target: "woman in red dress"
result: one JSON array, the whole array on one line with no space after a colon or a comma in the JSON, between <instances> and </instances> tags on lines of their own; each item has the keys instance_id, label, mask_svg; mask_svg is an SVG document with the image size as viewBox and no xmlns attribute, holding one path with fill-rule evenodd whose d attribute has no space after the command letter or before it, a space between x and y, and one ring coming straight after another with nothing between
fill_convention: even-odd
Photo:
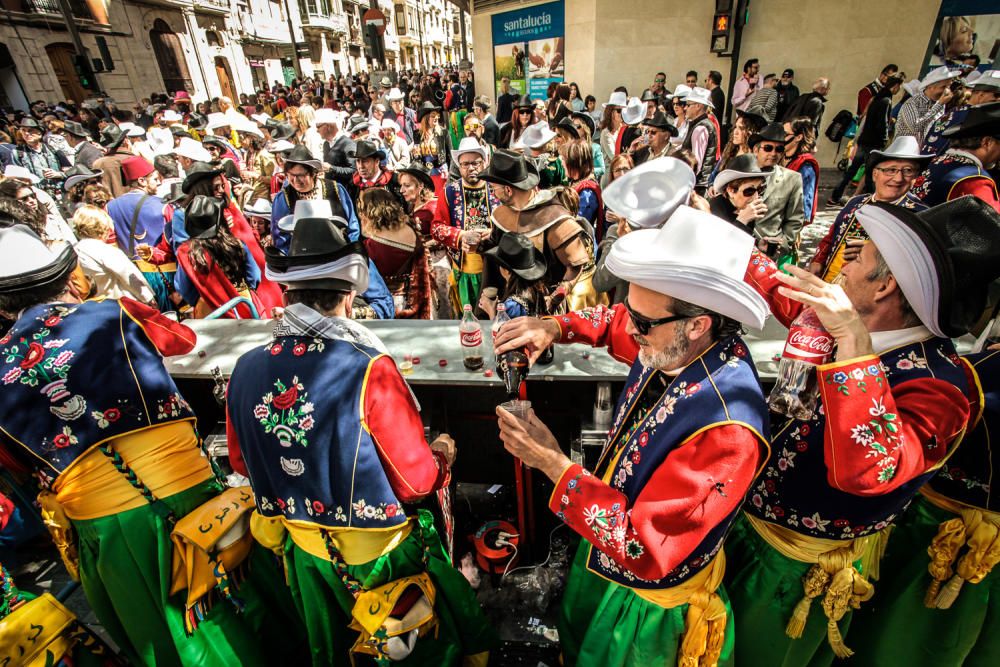
<instances>
[{"instance_id":1,"label":"woman in red dress","mask_svg":"<svg viewBox=\"0 0 1000 667\"><path fill-rule=\"evenodd\" d=\"M432 237L430 231L438 200L433 179L417 167L398 170L401 193L406 203L408 211L421 236L429 260L432 286L432 304L431 315L432 319L448 319L452 317L448 295L448 278L451 272L451 267L445 247Z\"/></svg>"}]
</instances>

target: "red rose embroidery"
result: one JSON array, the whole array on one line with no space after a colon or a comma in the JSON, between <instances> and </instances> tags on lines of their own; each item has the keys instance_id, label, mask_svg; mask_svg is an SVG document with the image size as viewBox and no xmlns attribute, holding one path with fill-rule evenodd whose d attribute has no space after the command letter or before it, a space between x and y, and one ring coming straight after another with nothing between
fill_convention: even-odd
<instances>
[{"instance_id":1,"label":"red rose embroidery","mask_svg":"<svg viewBox=\"0 0 1000 667\"><path fill-rule=\"evenodd\" d=\"M293 346L293 355L298 356L302 356L306 352L307 348L305 344L300 343Z\"/></svg>"},{"instance_id":2,"label":"red rose embroidery","mask_svg":"<svg viewBox=\"0 0 1000 667\"><path fill-rule=\"evenodd\" d=\"M691 395L695 393L701 389L700 383L693 383L684 390L687 395Z\"/></svg>"},{"instance_id":3,"label":"red rose embroidery","mask_svg":"<svg viewBox=\"0 0 1000 667\"><path fill-rule=\"evenodd\" d=\"M57 315L52 315L44 320L44 326L51 327L55 326L61 322L61 317Z\"/></svg>"},{"instance_id":4,"label":"red rose embroidery","mask_svg":"<svg viewBox=\"0 0 1000 667\"><path fill-rule=\"evenodd\" d=\"M808 436L811 430L810 426L808 424L804 424L800 426L800 434L803 436Z\"/></svg>"},{"instance_id":5,"label":"red rose embroidery","mask_svg":"<svg viewBox=\"0 0 1000 667\"><path fill-rule=\"evenodd\" d=\"M398 511L398 506L395 504L388 504L385 509L386 516L390 518L394 517Z\"/></svg>"},{"instance_id":6,"label":"red rose embroidery","mask_svg":"<svg viewBox=\"0 0 1000 667\"><path fill-rule=\"evenodd\" d=\"M779 507L775 507L773 511L776 517L782 517L786 514L785 513L783 509Z\"/></svg>"},{"instance_id":7,"label":"red rose embroidery","mask_svg":"<svg viewBox=\"0 0 1000 667\"><path fill-rule=\"evenodd\" d=\"M325 512L325 507L320 501L316 500L312 502L312 507L315 513L321 513Z\"/></svg>"},{"instance_id":8,"label":"red rose embroidery","mask_svg":"<svg viewBox=\"0 0 1000 667\"><path fill-rule=\"evenodd\" d=\"M643 432L640 436L638 440L640 446L644 448L647 444L649 439L649 435L647 432Z\"/></svg>"},{"instance_id":9,"label":"red rose embroidery","mask_svg":"<svg viewBox=\"0 0 1000 667\"><path fill-rule=\"evenodd\" d=\"M743 344L739 343L734 346L734 354L739 357L742 358L746 357L747 353L746 347Z\"/></svg>"},{"instance_id":10,"label":"red rose embroidery","mask_svg":"<svg viewBox=\"0 0 1000 667\"><path fill-rule=\"evenodd\" d=\"M272 355L276 355L280 353L282 350L282 346L279 344L275 344L270 348L270 352Z\"/></svg>"},{"instance_id":11,"label":"red rose embroidery","mask_svg":"<svg viewBox=\"0 0 1000 667\"><path fill-rule=\"evenodd\" d=\"M276 505L278 506L280 510L284 511L286 507L286 504L284 500L280 498L279 498L275 500Z\"/></svg>"},{"instance_id":12,"label":"red rose embroidery","mask_svg":"<svg viewBox=\"0 0 1000 667\"><path fill-rule=\"evenodd\" d=\"M774 481L769 479L770 480L765 480L765 487L768 492L772 492L775 490L776 486Z\"/></svg>"},{"instance_id":13,"label":"red rose embroidery","mask_svg":"<svg viewBox=\"0 0 1000 667\"><path fill-rule=\"evenodd\" d=\"M120 411L116 408L111 408L103 412L103 417L109 422L113 423L119 420L121 415Z\"/></svg>"},{"instance_id":14,"label":"red rose embroidery","mask_svg":"<svg viewBox=\"0 0 1000 667\"><path fill-rule=\"evenodd\" d=\"M25 370L29 369L41 362L45 355L45 351L42 345L36 342L30 342L27 353L19 366Z\"/></svg>"},{"instance_id":15,"label":"red rose embroidery","mask_svg":"<svg viewBox=\"0 0 1000 667\"><path fill-rule=\"evenodd\" d=\"M806 451L808 448L808 443L804 441L799 441L796 443L796 447L797 451L802 452Z\"/></svg>"},{"instance_id":16,"label":"red rose embroidery","mask_svg":"<svg viewBox=\"0 0 1000 667\"><path fill-rule=\"evenodd\" d=\"M272 399L272 404L277 408L284 411L294 405L298 397L298 389L294 384L292 387Z\"/></svg>"},{"instance_id":17,"label":"red rose embroidery","mask_svg":"<svg viewBox=\"0 0 1000 667\"><path fill-rule=\"evenodd\" d=\"M71 442L70 437L65 434L58 434L53 440L53 444L58 448L65 448L70 446Z\"/></svg>"},{"instance_id":18,"label":"red rose embroidery","mask_svg":"<svg viewBox=\"0 0 1000 667\"><path fill-rule=\"evenodd\" d=\"M836 519L833 523L834 526L840 528L847 526L850 523L845 519Z\"/></svg>"},{"instance_id":19,"label":"red rose embroidery","mask_svg":"<svg viewBox=\"0 0 1000 667\"><path fill-rule=\"evenodd\" d=\"M637 464L639 463L641 459L641 455L639 451L635 451L631 456L633 463Z\"/></svg>"}]
</instances>

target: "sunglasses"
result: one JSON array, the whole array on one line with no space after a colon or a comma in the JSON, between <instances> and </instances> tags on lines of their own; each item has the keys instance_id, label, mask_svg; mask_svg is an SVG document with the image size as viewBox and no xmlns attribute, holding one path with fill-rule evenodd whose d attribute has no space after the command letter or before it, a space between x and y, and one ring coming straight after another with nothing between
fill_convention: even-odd
<instances>
[{"instance_id":1,"label":"sunglasses","mask_svg":"<svg viewBox=\"0 0 1000 667\"><path fill-rule=\"evenodd\" d=\"M647 336L652 328L675 321L690 319L688 316L676 315L658 319L650 319L643 316L634 311L626 298L624 305L631 319L633 325L640 335Z\"/></svg>"},{"instance_id":2,"label":"sunglasses","mask_svg":"<svg viewBox=\"0 0 1000 667\"><path fill-rule=\"evenodd\" d=\"M764 184L759 186L749 186L742 189L741 194L745 197L751 197L757 194L764 195L765 189Z\"/></svg>"},{"instance_id":3,"label":"sunglasses","mask_svg":"<svg viewBox=\"0 0 1000 667\"><path fill-rule=\"evenodd\" d=\"M782 150L783 146L772 144L761 144L757 146L760 150L766 153L769 153Z\"/></svg>"},{"instance_id":4,"label":"sunglasses","mask_svg":"<svg viewBox=\"0 0 1000 667\"><path fill-rule=\"evenodd\" d=\"M519 109L518 112L519 115L528 115L532 113L532 109Z\"/></svg>"}]
</instances>

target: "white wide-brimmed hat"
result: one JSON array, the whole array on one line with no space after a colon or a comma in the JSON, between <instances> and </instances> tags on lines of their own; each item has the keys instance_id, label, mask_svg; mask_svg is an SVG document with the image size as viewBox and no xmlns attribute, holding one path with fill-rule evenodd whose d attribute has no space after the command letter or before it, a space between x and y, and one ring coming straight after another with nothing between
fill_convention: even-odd
<instances>
[{"instance_id":1,"label":"white wide-brimmed hat","mask_svg":"<svg viewBox=\"0 0 1000 667\"><path fill-rule=\"evenodd\" d=\"M208 113L207 119L206 130L212 130L223 127L231 127L233 123L234 119L226 114L218 112Z\"/></svg>"},{"instance_id":2,"label":"white wide-brimmed hat","mask_svg":"<svg viewBox=\"0 0 1000 667\"><path fill-rule=\"evenodd\" d=\"M201 143L190 137L182 137L177 147L172 150L174 155L185 157L195 161L204 162L211 162L212 158L211 154L205 149Z\"/></svg>"},{"instance_id":3,"label":"white wide-brimmed hat","mask_svg":"<svg viewBox=\"0 0 1000 667\"><path fill-rule=\"evenodd\" d=\"M518 148L525 147L535 149L539 149L544 147L557 136L555 132L550 129L547 121L541 121L526 128L516 143Z\"/></svg>"},{"instance_id":4,"label":"white wide-brimmed hat","mask_svg":"<svg viewBox=\"0 0 1000 667\"><path fill-rule=\"evenodd\" d=\"M255 200L248 206L243 209L243 213L250 216L265 217L270 218L272 211L272 205L270 201L264 198L259 198Z\"/></svg>"},{"instance_id":5,"label":"white wide-brimmed hat","mask_svg":"<svg viewBox=\"0 0 1000 667\"><path fill-rule=\"evenodd\" d=\"M242 118L232 124L232 129L239 133L251 134L260 138L263 139L264 135L257 123L247 118Z\"/></svg>"},{"instance_id":6,"label":"white wide-brimmed hat","mask_svg":"<svg viewBox=\"0 0 1000 667\"><path fill-rule=\"evenodd\" d=\"M385 130L387 129L392 131L394 134L399 132L400 128L398 124L394 120L387 118L383 118L380 124L380 129Z\"/></svg>"},{"instance_id":7,"label":"white wide-brimmed hat","mask_svg":"<svg viewBox=\"0 0 1000 667\"><path fill-rule=\"evenodd\" d=\"M675 88L672 97L678 99L686 101L687 98L693 89L685 84L678 84Z\"/></svg>"},{"instance_id":8,"label":"white wide-brimmed hat","mask_svg":"<svg viewBox=\"0 0 1000 667\"><path fill-rule=\"evenodd\" d=\"M908 135L896 137L890 145L883 150L871 150L867 161L870 168L881 162L889 160L908 160L917 162L925 166L935 155L934 153L922 154L916 137Z\"/></svg>"},{"instance_id":9,"label":"white wide-brimmed hat","mask_svg":"<svg viewBox=\"0 0 1000 667\"><path fill-rule=\"evenodd\" d=\"M673 157L661 157L644 163L613 181L602 193L603 203L612 212L625 219L634 227L649 229L657 227L664 223L679 206L687 202L696 183L695 174L687 163Z\"/></svg>"},{"instance_id":10,"label":"white wide-brimmed hat","mask_svg":"<svg viewBox=\"0 0 1000 667\"><path fill-rule=\"evenodd\" d=\"M700 87L693 87L686 97L685 102L689 104L701 104L705 106L709 109L714 109L714 104L711 99L711 94L708 89Z\"/></svg>"},{"instance_id":11,"label":"white wide-brimmed hat","mask_svg":"<svg viewBox=\"0 0 1000 667\"><path fill-rule=\"evenodd\" d=\"M146 131L142 127L130 122L124 122L119 124L119 128L128 138L145 137Z\"/></svg>"},{"instance_id":12,"label":"white wide-brimmed hat","mask_svg":"<svg viewBox=\"0 0 1000 667\"><path fill-rule=\"evenodd\" d=\"M10 164L5 167L3 173L4 178L20 180L25 180L32 184L36 184L40 182L41 179L24 167Z\"/></svg>"},{"instance_id":13,"label":"white wide-brimmed hat","mask_svg":"<svg viewBox=\"0 0 1000 667\"><path fill-rule=\"evenodd\" d=\"M50 246L25 225L17 224L4 228L0 228L0 294L27 292L35 289L64 284L72 270L77 264L77 256L71 244L59 242Z\"/></svg>"},{"instance_id":14,"label":"white wide-brimmed hat","mask_svg":"<svg viewBox=\"0 0 1000 667\"><path fill-rule=\"evenodd\" d=\"M401 100L405 99L405 96L398 87L392 87L385 97L386 101L392 101Z\"/></svg>"},{"instance_id":15,"label":"white wide-brimmed hat","mask_svg":"<svg viewBox=\"0 0 1000 667\"><path fill-rule=\"evenodd\" d=\"M161 117L164 122L171 123L178 123L183 121L183 117L179 113L172 109L168 109L164 110Z\"/></svg>"},{"instance_id":16,"label":"white wide-brimmed hat","mask_svg":"<svg viewBox=\"0 0 1000 667\"><path fill-rule=\"evenodd\" d=\"M950 68L946 66L941 66L929 72L920 83L920 89L921 91L934 84L956 78L961 75L962 71L957 68Z\"/></svg>"},{"instance_id":17,"label":"white wide-brimmed hat","mask_svg":"<svg viewBox=\"0 0 1000 667\"><path fill-rule=\"evenodd\" d=\"M316 110L313 121L313 125L317 126L323 124L329 124L340 125L341 117L339 113L333 109L321 108Z\"/></svg>"},{"instance_id":18,"label":"white wide-brimmed hat","mask_svg":"<svg viewBox=\"0 0 1000 667\"><path fill-rule=\"evenodd\" d=\"M971 74L967 79L967 85L974 90L1000 90L1000 70L994 70L983 71L977 78L973 79Z\"/></svg>"},{"instance_id":19,"label":"white wide-brimmed hat","mask_svg":"<svg viewBox=\"0 0 1000 667\"><path fill-rule=\"evenodd\" d=\"M902 89L912 97L917 95L920 91L920 83L921 83L919 79L912 79L902 84Z\"/></svg>"},{"instance_id":20,"label":"white wide-brimmed hat","mask_svg":"<svg viewBox=\"0 0 1000 667\"><path fill-rule=\"evenodd\" d=\"M616 240L605 265L616 276L633 284L691 303L742 323L754 329L762 329L769 311L767 303L744 279L754 246L753 237L729 223L709 213L681 205L661 228L638 230Z\"/></svg>"},{"instance_id":21,"label":"white wide-brimmed hat","mask_svg":"<svg viewBox=\"0 0 1000 667\"><path fill-rule=\"evenodd\" d=\"M473 137L466 137L461 140L457 149L453 149L451 153L452 157L456 162L460 155L467 153L476 153L480 155L485 162L488 158L488 152L485 146L479 143L477 139Z\"/></svg>"},{"instance_id":22,"label":"white wide-brimmed hat","mask_svg":"<svg viewBox=\"0 0 1000 667\"><path fill-rule=\"evenodd\" d=\"M602 109L610 106L615 107L624 107L627 103L627 97L626 93L619 91L611 92L608 103L602 103Z\"/></svg>"},{"instance_id":23,"label":"white wide-brimmed hat","mask_svg":"<svg viewBox=\"0 0 1000 667\"><path fill-rule=\"evenodd\" d=\"M296 145L286 140L277 140L270 142L267 146L267 150L273 154L291 151Z\"/></svg>"},{"instance_id":24,"label":"white wide-brimmed hat","mask_svg":"<svg viewBox=\"0 0 1000 667\"><path fill-rule=\"evenodd\" d=\"M268 121L272 118L265 113L262 113L254 114L249 117L262 126L266 126Z\"/></svg>"},{"instance_id":25,"label":"white wide-brimmed hat","mask_svg":"<svg viewBox=\"0 0 1000 667\"><path fill-rule=\"evenodd\" d=\"M638 125L646 117L647 107L646 103L642 101L640 97L631 97L622 113L622 120L626 125L633 126Z\"/></svg>"}]
</instances>

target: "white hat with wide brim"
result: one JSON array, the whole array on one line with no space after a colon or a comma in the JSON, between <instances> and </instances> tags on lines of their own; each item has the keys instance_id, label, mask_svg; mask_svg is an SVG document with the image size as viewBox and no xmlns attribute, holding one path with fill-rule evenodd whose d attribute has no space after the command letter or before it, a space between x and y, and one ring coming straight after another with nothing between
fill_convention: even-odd
<instances>
[{"instance_id":1,"label":"white hat with wide brim","mask_svg":"<svg viewBox=\"0 0 1000 667\"><path fill-rule=\"evenodd\" d=\"M619 91L611 92L608 103L602 103L602 109L610 106L615 107L624 107L627 103L627 97L626 93Z\"/></svg>"},{"instance_id":2,"label":"white hat with wide brim","mask_svg":"<svg viewBox=\"0 0 1000 667\"><path fill-rule=\"evenodd\" d=\"M689 104L701 104L705 106L709 109L714 109L714 104L711 99L711 94L709 90L701 87L693 87L686 97L685 102Z\"/></svg>"},{"instance_id":3,"label":"white hat with wide brim","mask_svg":"<svg viewBox=\"0 0 1000 667\"><path fill-rule=\"evenodd\" d=\"M921 91L932 85L959 77L963 72L959 69L942 66L930 71L920 83L920 89Z\"/></svg>"},{"instance_id":4,"label":"white hat with wide brim","mask_svg":"<svg viewBox=\"0 0 1000 667\"><path fill-rule=\"evenodd\" d=\"M479 143L477 139L473 137L464 137L460 142L458 148L452 150L451 154L453 159L457 162L458 157L463 154L470 153L476 153L480 155L485 162L488 158L488 152L485 146Z\"/></svg>"},{"instance_id":5,"label":"white hat with wide brim","mask_svg":"<svg viewBox=\"0 0 1000 667\"><path fill-rule=\"evenodd\" d=\"M526 147L534 149L539 149L544 147L558 135L550 129L547 121L541 121L526 128L517 142L518 147Z\"/></svg>"},{"instance_id":6,"label":"white hat with wide brim","mask_svg":"<svg viewBox=\"0 0 1000 667\"><path fill-rule=\"evenodd\" d=\"M661 157L644 163L616 179L602 193L603 203L612 212L625 219L633 226L646 229L658 227L666 221L677 208L688 201L696 183L695 174L687 163L673 157Z\"/></svg>"},{"instance_id":7,"label":"white hat with wide brim","mask_svg":"<svg viewBox=\"0 0 1000 667\"><path fill-rule=\"evenodd\" d=\"M11 164L4 167L3 177L6 178L20 180L25 180L32 184L36 184L40 182L41 179L27 169L21 166Z\"/></svg>"},{"instance_id":8,"label":"white hat with wide brim","mask_svg":"<svg viewBox=\"0 0 1000 667\"><path fill-rule=\"evenodd\" d=\"M883 150L872 150L869 159L873 164L879 162L890 160L909 160L924 164L930 161L936 155L933 153L923 154L920 150L920 146L916 138L911 135L896 137L890 145Z\"/></svg>"},{"instance_id":9,"label":"white hat with wide brim","mask_svg":"<svg viewBox=\"0 0 1000 667\"><path fill-rule=\"evenodd\" d=\"M711 214L681 205L661 228L635 231L617 240L609 253L606 266L616 276L630 283L701 307L739 322L754 329L762 329L769 312L767 302L743 280L754 248L753 238L733 225Z\"/></svg>"},{"instance_id":10,"label":"white hat with wide brim","mask_svg":"<svg viewBox=\"0 0 1000 667\"><path fill-rule=\"evenodd\" d=\"M646 117L647 109L646 103L641 101L640 97L631 97L622 113L622 120L626 125L633 126L638 125Z\"/></svg>"},{"instance_id":11,"label":"white hat with wide brim","mask_svg":"<svg viewBox=\"0 0 1000 667\"><path fill-rule=\"evenodd\" d=\"M190 137L182 137L177 147L172 150L174 155L185 157L198 162L211 162L212 158L211 154L207 151L201 143Z\"/></svg>"}]
</instances>

